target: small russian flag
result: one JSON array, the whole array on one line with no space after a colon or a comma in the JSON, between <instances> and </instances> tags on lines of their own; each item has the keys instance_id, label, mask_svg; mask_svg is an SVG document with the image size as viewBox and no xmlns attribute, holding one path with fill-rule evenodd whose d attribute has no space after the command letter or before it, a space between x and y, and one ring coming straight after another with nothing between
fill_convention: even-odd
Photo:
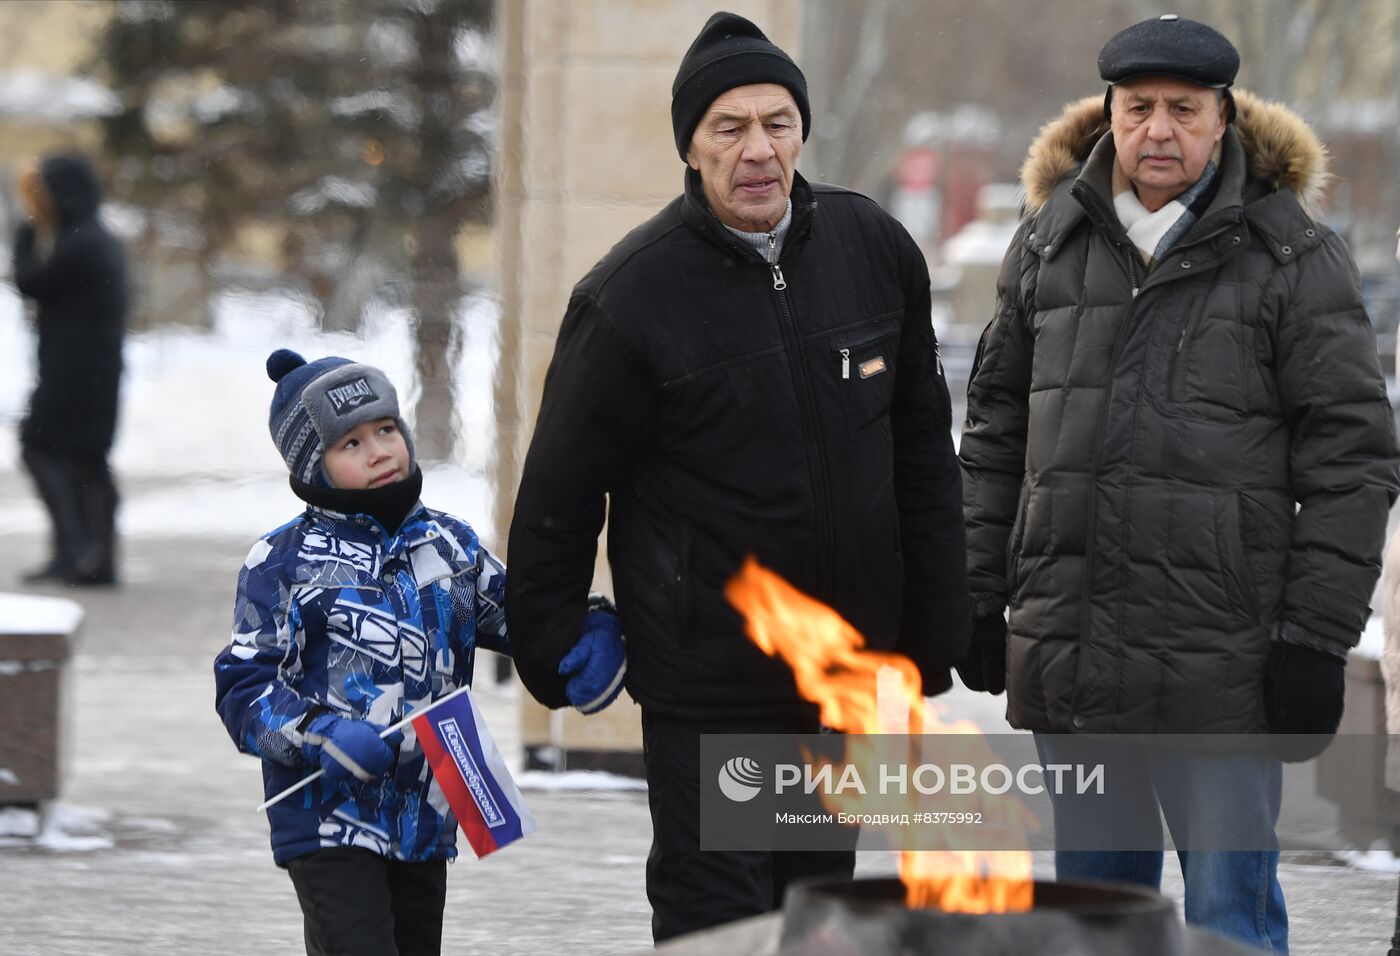
<instances>
[{"instance_id":1,"label":"small russian flag","mask_svg":"<svg viewBox=\"0 0 1400 956\"><path fill-rule=\"evenodd\" d=\"M478 859L534 831L538 827L469 694L464 689L411 721L433 774Z\"/></svg>"}]
</instances>

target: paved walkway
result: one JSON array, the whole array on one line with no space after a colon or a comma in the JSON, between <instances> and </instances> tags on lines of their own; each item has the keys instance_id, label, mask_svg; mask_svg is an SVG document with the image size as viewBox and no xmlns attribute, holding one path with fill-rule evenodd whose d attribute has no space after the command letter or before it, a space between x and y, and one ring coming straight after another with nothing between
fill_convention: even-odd
<instances>
[{"instance_id":1,"label":"paved walkway","mask_svg":"<svg viewBox=\"0 0 1400 956\"><path fill-rule=\"evenodd\" d=\"M288 879L270 861L265 818L251 810L262 796L258 763L235 752L213 710L211 660L227 639L235 575L250 542L202 535L178 538L141 537L126 541L121 589L74 592L52 589L35 592L76 597L88 610L71 671L71 763L60 805L68 841L53 848L0 838L0 954L10 956L118 956L160 954L227 956L300 952L300 915ZM642 875L650 831L644 792L526 790L526 798L540 822L540 832L482 862L466 856L450 869L445 953L595 955L645 951L651 942ZM1397 877L1328 864L1327 854L1294 856L1283 868L1296 956L1385 956L1394 915ZM493 687L483 666L477 696L504 751L517 754L516 686ZM18 590L17 574L41 560L39 534L0 532L0 589ZM951 714L995 722L1001 706L987 697L950 696ZM17 476L0 470L0 509L27 506L25 488ZM862 854L861 874L891 873L894 864L886 854ZM1179 896L1179 880L1170 865L1166 892ZM1048 876L1049 860L1039 859L1037 872ZM144 489L127 487L128 498L142 496Z\"/></svg>"}]
</instances>

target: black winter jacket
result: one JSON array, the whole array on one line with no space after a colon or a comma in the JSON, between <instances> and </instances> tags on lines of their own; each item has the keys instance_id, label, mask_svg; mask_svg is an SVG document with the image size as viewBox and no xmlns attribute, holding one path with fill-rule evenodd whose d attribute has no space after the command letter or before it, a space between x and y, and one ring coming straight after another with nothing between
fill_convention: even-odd
<instances>
[{"instance_id":1,"label":"black winter jacket","mask_svg":"<svg viewBox=\"0 0 1400 956\"><path fill-rule=\"evenodd\" d=\"M45 158L40 171L57 217L53 248L47 257L40 256L31 226L21 226L14 244L13 281L22 295L36 302L38 349L37 381L21 431L22 443L51 451L101 455L110 449L115 431L127 301L125 265L121 246L99 221L100 192L94 170L82 156L64 155Z\"/></svg>"},{"instance_id":2,"label":"black winter jacket","mask_svg":"<svg viewBox=\"0 0 1400 956\"><path fill-rule=\"evenodd\" d=\"M1148 276L1112 210L1113 139L1104 134L1101 98L1085 99L1043 130L1023 171L1030 209L1004 261L995 316L979 345L962 442L972 585L981 615L1009 604L1008 715L1014 726L1047 732L1266 732L1262 682L1270 644L1284 622L1296 636L1345 651L1364 628L1397 477L1394 424L1355 267L1343 241L1299 204L1322 179L1323 149L1300 118L1240 92L1238 122L1225 133L1218 193L1201 218Z\"/></svg>"},{"instance_id":3,"label":"black winter jacket","mask_svg":"<svg viewBox=\"0 0 1400 956\"><path fill-rule=\"evenodd\" d=\"M647 709L678 717L810 716L785 663L764 657L721 591L747 554L843 614L876 649L900 649L921 665L928 695L948 689L948 666L965 652L969 621L958 465L950 438L950 404L930 320L929 280L921 254L904 230L869 199L840 188L794 182L793 219L776 270L735 239L710 212L693 172L684 195L627 236L575 287L559 335L519 491L510 535L507 616L526 688L549 707L566 703L556 665L579 635L606 503L610 500L608 553L627 642L629 693Z\"/></svg>"}]
</instances>

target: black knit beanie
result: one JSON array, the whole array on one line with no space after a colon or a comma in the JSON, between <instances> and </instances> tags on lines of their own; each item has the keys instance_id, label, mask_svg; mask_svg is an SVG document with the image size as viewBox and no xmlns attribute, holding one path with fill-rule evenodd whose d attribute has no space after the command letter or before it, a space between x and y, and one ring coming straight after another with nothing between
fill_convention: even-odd
<instances>
[{"instance_id":1,"label":"black knit beanie","mask_svg":"<svg viewBox=\"0 0 1400 956\"><path fill-rule=\"evenodd\" d=\"M709 19L682 59L672 89L671 111L676 145L682 160L686 158L695 129L712 103L726 91L749 84L774 83L787 87L797 105L802 123L802 139L806 140L811 127L809 102L805 77L792 59L769 40L754 23L736 14L720 11Z\"/></svg>"}]
</instances>

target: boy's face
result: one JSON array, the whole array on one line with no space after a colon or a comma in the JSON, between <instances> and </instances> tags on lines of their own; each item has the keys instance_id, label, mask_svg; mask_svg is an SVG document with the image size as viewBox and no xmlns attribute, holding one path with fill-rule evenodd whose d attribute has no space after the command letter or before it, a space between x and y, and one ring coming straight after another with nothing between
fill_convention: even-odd
<instances>
[{"instance_id":1,"label":"boy's face","mask_svg":"<svg viewBox=\"0 0 1400 956\"><path fill-rule=\"evenodd\" d=\"M325 449L323 460L325 470L335 488L360 489L379 487L407 478L409 473L409 453L402 434L393 418L384 418L362 423L346 433Z\"/></svg>"}]
</instances>

